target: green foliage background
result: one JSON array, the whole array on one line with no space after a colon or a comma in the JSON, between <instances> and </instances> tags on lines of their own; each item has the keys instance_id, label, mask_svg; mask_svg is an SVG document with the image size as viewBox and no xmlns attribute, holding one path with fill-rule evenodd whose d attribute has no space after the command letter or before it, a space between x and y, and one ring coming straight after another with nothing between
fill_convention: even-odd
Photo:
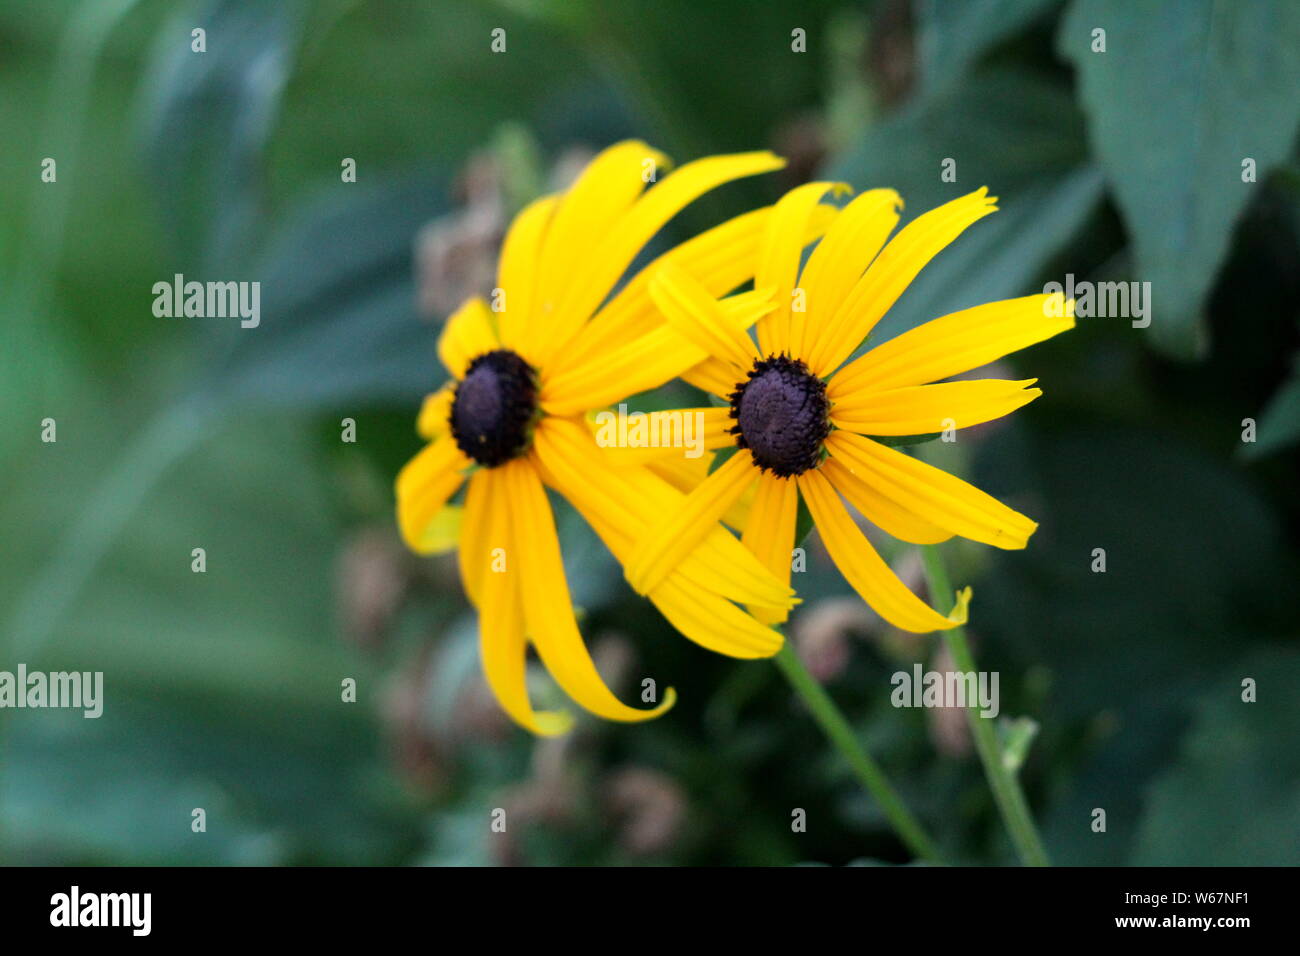
<instances>
[{"instance_id":1,"label":"green foliage background","mask_svg":"<svg viewBox=\"0 0 1300 956\"><path fill-rule=\"evenodd\" d=\"M0 436L0 668L104 670L106 714L0 711L0 858L7 862L339 864L906 862L903 850L767 664L727 661L689 645L622 585L617 566L571 514L560 512L570 578L603 662L626 657L624 695L647 673L681 694L670 717L635 728L587 722L563 744L538 744L482 707L473 620L445 561L412 566L391 554L391 476L419 446L411 425L421 396L440 382L435 325L417 314L411 252L420 227L452 210L467 161L489 150L536 177L567 148L641 136L682 160L714 152L771 147L797 156L790 173L729 186L684 212L660 245L774 196L813 172L903 192L909 216L984 184L1002 207L939 257L885 320L883 338L955 309L1075 279L1151 281L1155 319L1145 332L1102 318L1009 361L1046 396L977 440L926 450L1042 522L1026 552L955 547L955 579L975 585L972 626L981 665L1001 672L1004 714L1040 725L1021 774L1055 860L1072 864L1295 863L1300 804L1297 624L1300 236L1300 6L1286 2L1055 0L800 2L349 0L49 2L0 6L0 302L3 420ZM889 674L933 657L934 642L875 630L846 640L829 688L953 859L998 864L1013 859L973 756L935 745L930 715L889 706ZM173 275L262 281L262 325L153 318L150 287ZM364 644L346 626L361 541L376 542L377 581L403 581L403 598ZM814 544L799 618L851 593ZM488 832L495 806L512 810L509 840ZM337 440L342 416L358 421L356 445ZM339 182L343 156L357 158L358 183ZM358 680L359 703L340 703L342 678ZM57 444L38 442L44 417L58 420ZM58 159L57 185L38 177L45 156ZM190 573L194 546L207 549L208 573ZM190 832L191 808L207 809L207 833ZM1244 677L1258 681L1258 704L1239 700ZM208 53L190 52L193 27L206 28ZM493 28L507 30L508 53L489 51ZM794 807L808 811L808 833L790 832ZM944 158L957 159L958 183L940 181ZM1090 572L1095 547L1107 549L1107 573ZM637 827L659 822L660 840L637 840ZM1107 833L1089 828L1095 807L1107 809ZM792 29L806 30L807 53L791 52ZM1256 160L1258 182L1242 182L1242 158ZM1244 418L1258 421L1258 441L1241 442Z\"/></svg>"}]
</instances>

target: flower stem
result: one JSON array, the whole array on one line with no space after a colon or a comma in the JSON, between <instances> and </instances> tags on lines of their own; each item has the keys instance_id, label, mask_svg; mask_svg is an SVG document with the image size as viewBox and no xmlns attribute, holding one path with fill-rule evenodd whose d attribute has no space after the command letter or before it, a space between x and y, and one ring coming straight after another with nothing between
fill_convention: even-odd
<instances>
[{"instance_id":1,"label":"flower stem","mask_svg":"<svg viewBox=\"0 0 1300 956\"><path fill-rule=\"evenodd\" d=\"M858 779L880 805L901 839L916 856L933 863L944 863L932 840L908 809L881 769L861 746L849 723L827 692L806 668L788 641L774 659L778 667L796 693L800 696L828 739L847 760Z\"/></svg>"},{"instance_id":2,"label":"flower stem","mask_svg":"<svg viewBox=\"0 0 1300 956\"><path fill-rule=\"evenodd\" d=\"M967 720L988 782L1002 817L1022 862L1029 866L1049 866L1050 862L1015 772L1004 763L1002 750L992 720L981 717L977 702L971 701L966 709ZM947 569L938 545L928 545L921 548L928 585L932 600L938 596L952 594ZM955 627L941 633L957 671L973 673L977 670L963 627Z\"/></svg>"}]
</instances>

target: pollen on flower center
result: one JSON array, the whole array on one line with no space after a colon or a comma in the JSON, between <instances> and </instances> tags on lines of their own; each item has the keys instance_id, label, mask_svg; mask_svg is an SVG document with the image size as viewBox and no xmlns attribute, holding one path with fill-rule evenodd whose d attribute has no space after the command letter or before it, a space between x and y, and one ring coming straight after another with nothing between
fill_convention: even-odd
<instances>
[{"instance_id":1,"label":"pollen on flower center","mask_svg":"<svg viewBox=\"0 0 1300 956\"><path fill-rule=\"evenodd\" d=\"M481 354L471 362L456 390L451 408L450 426L457 445L468 456L485 467L495 467L521 455L527 449L537 409L535 373L520 356L510 350L500 349Z\"/></svg>"},{"instance_id":2,"label":"pollen on flower center","mask_svg":"<svg viewBox=\"0 0 1300 956\"><path fill-rule=\"evenodd\" d=\"M790 477L808 471L820 462L823 444L830 431L825 383L815 376L802 361L783 355L775 355L755 362L745 381L738 384L731 396L731 415L737 422L730 432L737 436L737 446L751 450L756 465L781 477Z\"/></svg>"}]
</instances>

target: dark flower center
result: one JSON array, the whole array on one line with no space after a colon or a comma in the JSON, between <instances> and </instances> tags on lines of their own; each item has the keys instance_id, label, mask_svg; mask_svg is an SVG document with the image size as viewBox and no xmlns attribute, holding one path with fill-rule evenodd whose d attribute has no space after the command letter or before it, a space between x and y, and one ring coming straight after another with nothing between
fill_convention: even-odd
<instances>
[{"instance_id":1,"label":"dark flower center","mask_svg":"<svg viewBox=\"0 0 1300 956\"><path fill-rule=\"evenodd\" d=\"M455 392L450 415L451 431L460 449L468 456L485 467L495 467L517 457L527 449L537 409L535 376L531 367L514 352L502 349L481 354L471 362Z\"/></svg>"},{"instance_id":2,"label":"dark flower center","mask_svg":"<svg viewBox=\"0 0 1300 956\"><path fill-rule=\"evenodd\" d=\"M783 478L797 475L817 466L821 460L822 446L830 431L825 384L801 361L783 354L756 361L746 380L738 384L731 396L731 415L737 422L730 432L737 436L737 446L751 450L756 465Z\"/></svg>"}]
</instances>

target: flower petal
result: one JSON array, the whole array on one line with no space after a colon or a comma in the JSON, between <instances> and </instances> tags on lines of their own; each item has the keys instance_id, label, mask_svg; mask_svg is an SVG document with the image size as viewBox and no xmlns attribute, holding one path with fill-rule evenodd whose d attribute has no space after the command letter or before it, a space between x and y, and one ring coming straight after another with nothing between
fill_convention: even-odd
<instances>
[{"instance_id":1,"label":"flower petal","mask_svg":"<svg viewBox=\"0 0 1300 956\"><path fill-rule=\"evenodd\" d=\"M744 526L742 541L781 582L788 585L790 581L798 502L797 486L795 481L764 472L759 478L752 508ZM781 623L787 619L789 613L783 609L753 607L749 609L759 621L770 624Z\"/></svg>"},{"instance_id":2,"label":"flower petal","mask_svg":"<svg viewBox=\"0 0 1300 956\"><path fill-rule=\"evenodd\" d=\"M562 197L551 195L536 199L517 214L506 235L499 260L497 280L498 287L504 295L502 311L498 314L501 341L506 346L535 364L534 344L536 325L533 313L536 307L541 254L548 228Z\"/></svg>"},{"instance_id":3,"label":"flower petal","mask_svg":"<svg viewBox=\"0 0 1300 956\"><path fill-rule=\"evenodd\" d=\"M548 671L572 699L591 712L609 720L637 722L655 718L674 706L676 695L670 687L657 707L641 710L626 706L613 695L595 668L576 623L551 510L536 468L526 459L516 459L501 466L512 522L510 530L512 545L508 558L517 573L522 597L526 630Z\"/></svg>"},{"instance_id":4,"label":"flower petal","mask_svg":"<svg viewBox=\"0 0 1300 956\"><path fill-rule=\"evenodd\" d=\"M900 507L958 535L1004 549L1023 549L1036 528L1036 523L961 479L892 448L850 432L837 430L827 439L827 449L856 477Z\"/></svg>"},{"instance_id":5,"label":"flower petal","mask_svg":"<svg viewBox=\"0 0 1300 956\"><path fill-rule=\"evenodd\" d=\"M493 523L494 515L507 507L500 495L497 469L479 469L470 478L467 485L462 523L462 535L458 552L458 563L463 587L470 602L476 606L481 606L482 582L491 566L494 553L506 553L497 549L507 549L508 543L504 527Z\"/></svg>"},{"instance_id":6,"label":"flower petal","mask_svg":"<svg viewBox=\"0 0 1300 956\"><path fill-rule=\"evenodd\" d=\"M732 321L716 299L688 274L669 263L656 270L650 281L650 294L668 322L685 339L708 353L731 363L739 369L748 369L759 355L753 340Z\"/></svg>"},{"instance_id":7,"label":"flower petal","mask_svg":"<svg viewBox=\"0 0 1300 956\"><path fill-rule=\"evenodd\" d=\"M570 420L547 418L538 426L533 444L538 459L559 491L595 526L597 521L616 530L631 543L638 542L663 515L678 510L685 496L668 482L643 467L615 467L595 444L587 427ZM683 574L725 598L749 604L789 607L797 603L790 589L780 584L742 544L719 526L713 528L693 553L681 562Z\"/></svg>"},{"instance_id":8,"label":"flower petal","mask_svg":"<svg viewBox=\"0 0 1300 956\"><path fill-rule=\"evenodd\" d=\"M428 442L448 434L451 408L455 395L455 383L449 383L442 388L428 395L424 400L417 418L416 429L418 434Z\"/></svg>"},{"instance_id":9,"label":"flower petal","mask_svg":"<svg viewBox=\"0 0 1300 956\"><path fill-rule=\"evenodd\" d=\"M894 626L913 633L927 633L937 630L945 630L966 623L969 589L959 593L956 605L947 617L931 608L907 588L878 554L854 522L830 483L816 469L802 474L797 480L825 546L841 572L868 605Z\"/></svg>"},{"instance_id":10,"label":"flower petal","mask_svg":"<svg viewBox=\"0 0 1300 956\"><path fill-rule=\"evenodd\" d=\"M827 458L820 467L821 472L831 483L866 519L886 533L900 540L917 544L933 544L949 540L953 534L903 508L879 493L855 475L836 458Z\"/></svg>"},{"instance_id":11,"label":"flower petal","mask_svg":"<svg viewBox=\"0 0 1300 956\"><path fill-rule=\"evenodd\" d=\"M508 561L503 571L490 571L484 564L480 577L482 586L479 613L481 660L487 682L501 706L517 723L536 734L550 736L564 733L572 726L572 716L567 712L534 712L529 701L526 683L526 641L518 572ZM493 495L491 485L501 480L500 470L485 470L471 484L471 496L477 485L488 497L500 500L502 506L482 513L491 526L485 535L489 540L506 541L508 534L506 523L509 517L502 494Z\"/></svg>"},{"instance_id":12,"label":"flower petal","mask_svg":"<svg viewBox=\"0 0 1300 956\"><path fill-rule=\"evenodd\" d=\"M661 516L661 520L651 526L637 545L629 563L625 566L625 576L635 591L644 594L658 586L699 544L716 527L719 520L758 475L749 451L740 450L688 494L677 511Z\"/></svg>"},{"instance_id":13,"label":"flower petal","mask_svg":"<svg viewBox=\"0 0 1300 956\"><path fill-rule=\"evenodd\" d=\"M810 256L800 278L800 286L805 293L811 322L805 324L801 339L790 338L791 354L797 356L813 353L821 347L821 338L838 308L882 248L898 222L903 203L898 193L891 189L875 189L863 193L842 209Z\"/></svg>"},{"instance_id":14,"label":"flower petal","mask_svg":"<svg viewBox=\"0 0 1300 956\"><path fill-rule=\"evenodd\" d=\"M903 436L937 433L950 428L964 428L997 419L1029 403L1042 394L1040 389L1030 387L1037 379L1017 381L984 379L874 390L840 398L831 409L831 421L837 427L866 435Z\"/></svg>"},{"instance_id":15,"label":"flower petal","mask_svg":"<svg viewBox=\"0 0 1300 956\"><path fill-rule=\"evenodd\" d=\"M839 195L852 190L847 184L831 182L811 182L790 190L776 203L760 248L755 273L755 287L775 289L776 310L761 321L757 328L758 340L764 356L789 350L792 311L792 292L797 287L803 249L807 244L808 225L823 197L829 192Z\"/></svg>"},{"instance_id":16,"label":"flower petal","mask_svg":"<svg viewBox=\"0 0 1300 956\"><path fill-rule=\"evenodd\" d=\"M972 193L943 205L918 217L902 229L881 251L820 331L816 350L809 355L808 361L814 371L825 378L852 354L925 265L970 225L996 210L995 197L988 197L985 187Z\"/></svg>"},{"instance_id":17,"label":"flower petal","mask_svg":"<svg viewBox=\"0 0 1300 956\"><path fill-rule=\"evenodd\" d=\"M429 444L402 468L395 482L398 524L406 545L417 553L433 553L439 545L441 530L434 519L465 479L462 471L472 464L449 435Z\"/></svg>"},{"instance_id":18,"label":"flower petal","mask_svg":"<svg viewBox=\"0 0 1300 956\"><path fill-rule=\"evenodd\" d=\"M553 314L563 321L568 335L556 333L550 355L556 353L594 312L629 266L637 254L672 217L697 198L717 186L736 179L781 168L785 161L769 152L748 153L708 157L688 164L673 172L644 193L611 228L604 242L592 249L591 255L567 287L564 295L555 305Z\"/></svg>"},{"instance_id":19,"label":"flower petal","mask_svg":"<svg viewBox=\"0 0 1300 956\"><path fill-rule=\"evenodd\" d=\"M993 302L930 321L878 345L840 370L830 381L827 392L833 401L845 400L858 391L890 389L933 382L983 366L1017 350L1045 340L1074 327L1073 303L1058 293Z\"/></svg>"},{"instance_id":20,"label":"flower petal","mask_svg":"<svg viewBox=\"0 0 1300 956\"><path fill-rule=\"evenodd\" d=\"M537 277L537 297L532 344L537 365L544 368L551 356L581 328L599 301L585 312L569 310L568 288L586 272L647 185L647 173L668 168L669 159L643 142L631 140L612 145L593 158L563 197L552 218L540 254Z\"/></svg>"},{"instance_id":21,"label":"flower petal","mask_svg":"<svg viewBox=\"0 0 1300 956\"><path fill-rule=\"evenodd\" d=\"M481 298L471 298L447 319L438 342L438 354L444 365L455 379L461 379L471 361L478 356L498 348L499 343L487 304Z\"/></svg>"}]
</instances>

